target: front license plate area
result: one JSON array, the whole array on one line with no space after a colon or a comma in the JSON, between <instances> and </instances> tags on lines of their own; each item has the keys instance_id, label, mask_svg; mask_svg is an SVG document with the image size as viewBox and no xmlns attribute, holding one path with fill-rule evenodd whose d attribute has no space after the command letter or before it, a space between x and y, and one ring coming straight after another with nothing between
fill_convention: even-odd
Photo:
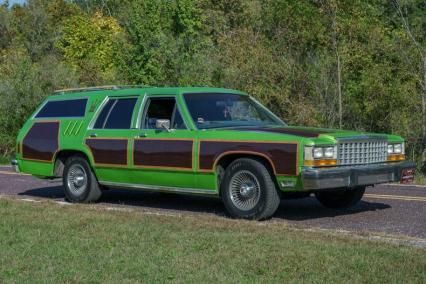
<instances>
[{"instance_id":1,"label":"front license plate area","mask_svg":"<svg viewBox=\"0 0 426 284\"><path fill-rule=\"evenodd\" d=\"M401 181L399 181L403 184L409 183L413 182L414 178L415 169L403 169L401 175Z\"/></svg>"},{"instance_id":2,"label":"front license plate area","mask_svg":"<svg viewBox=\"0 0 426 284\"><path fill-rule=\"evenodd\" d=\"M361 185L366 185L375 184L386 183L394 180L394 174L392 173L384 173L380 174L368 175L363 175L358 177L358 184Z\"/></svg>"}]
</instances>

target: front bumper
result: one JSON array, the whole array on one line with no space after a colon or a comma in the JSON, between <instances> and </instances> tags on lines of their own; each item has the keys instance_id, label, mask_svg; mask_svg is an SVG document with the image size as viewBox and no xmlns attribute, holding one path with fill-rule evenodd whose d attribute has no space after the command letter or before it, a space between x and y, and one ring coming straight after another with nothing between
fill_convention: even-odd
<instances>
[{"instance_id":1,"label":"front bumper","mask_svg":"<svg viewBox=\"0 0 426 284\"><path fill-rule=\"evenodd\" d=\"M358 166L346 166L330 168L303 168L301 175L304 190L332 189L333 188L351 188L359 186L363 186L391 182L400 181L403 170L415 168L415 163L408 161L401 162L393 163L374 164Z\"/></svg>"},{"instance_id":2,"label":"front bumper","mask_svg":"<svg viewBox=\"0 0 426 284\"><path fill-rule=\"evenodd\" d=\"M11 161L11 165L12 165L14 171L18 173L19 173L21 172L19 166L18 161L15 159Z\"/></svg>"}]
</instances>

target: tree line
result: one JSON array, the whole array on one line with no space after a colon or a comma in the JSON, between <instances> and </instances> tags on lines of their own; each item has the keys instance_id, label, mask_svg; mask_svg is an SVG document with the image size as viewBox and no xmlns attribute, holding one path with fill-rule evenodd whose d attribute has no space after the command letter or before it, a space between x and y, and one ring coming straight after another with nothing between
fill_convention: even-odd
<instances>
[{"instance_id":1,"label":"tree line","mask_svg":"<svg viewBox=\"0 0 426 284\"><path fill-rule=\"evenodd\" d=\"M110 84L138 84L154 86L210 86L232 88L245 91L254 96L290 124L350 129L400 134L407 139L410 158L419 162L426 135L426 36L426 2L422 0L252 0L74 0L28 0L25 4L10 6L7 0L0 7L0 153L7 155L13 153L16 135L23 123L38 104L55 89Z\"/></svg>"}]
</instances>

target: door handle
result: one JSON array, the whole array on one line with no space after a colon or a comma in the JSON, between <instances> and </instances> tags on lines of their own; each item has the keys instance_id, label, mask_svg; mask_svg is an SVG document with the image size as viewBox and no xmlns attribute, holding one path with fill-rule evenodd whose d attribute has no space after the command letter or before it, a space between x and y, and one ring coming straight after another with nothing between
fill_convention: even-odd
<instances>
[{"instance_id":1,"label":"door handle","mask_svg":"<svg viewBox=\"0 0 426 284\"><path fill-rule=\"evenodd\" d=\"M89 137L95 137L99 136L95 133L92 134L91 133Z\"/></svg>"},{"instance_id":2,"label":"door handle","mask_svg":"<svg viewBox=\"0 0 426 284\"><path fill-rule=\"evenodd\" d=\"M143 138L147 137L147 134L145 133L140 133L140 134L135 137L138 138Z\"/></svg>"}]
</instances>

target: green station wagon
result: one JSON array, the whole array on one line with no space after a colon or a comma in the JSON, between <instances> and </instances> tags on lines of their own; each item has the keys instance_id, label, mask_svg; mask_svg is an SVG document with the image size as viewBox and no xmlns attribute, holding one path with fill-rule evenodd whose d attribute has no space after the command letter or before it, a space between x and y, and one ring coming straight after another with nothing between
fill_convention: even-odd
<instances>
[{"instance_id":1,"label":"green station wagon","mask_svg":"<svg viewBox=\"0 0 426 284\"><path fill-rule=\"evenodd\" d=\"M271 217L278 208L281 198L292 197L308 197L313 193L322 205L332 208L346 208L360 201L367 186L394 181L408 182L413 179L415 164L405 160L404 139L398 136L350 131L289 126L254 99L245 93L233 90L217 88L156 88L120 86L107 86L78 89L61 90L46 99L27 121L17 137L16 160L11 161L16 171L28 173L41 178L62 178L66 199L71 202L94 202L101 197L102 190L110 188L125 188L178 193L208 195L220 197L231 217L261 220Z\"/></svg>"}]
</instances>

